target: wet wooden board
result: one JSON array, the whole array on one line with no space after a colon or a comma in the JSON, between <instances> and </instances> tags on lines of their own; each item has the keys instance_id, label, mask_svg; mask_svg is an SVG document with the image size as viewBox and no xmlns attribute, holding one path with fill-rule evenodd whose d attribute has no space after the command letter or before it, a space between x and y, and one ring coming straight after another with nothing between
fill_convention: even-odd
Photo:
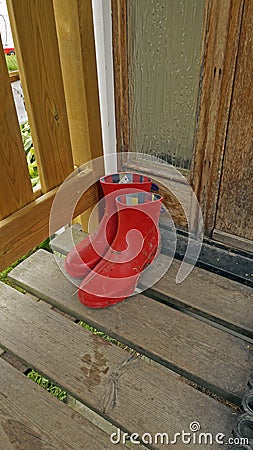
<instances>
[{"instance_id":1,"label":"wet wooden board","mask_svg":"<svg viewBox=\"0 0 253 450\"><path fill-rule=\"evenodd\" d=\"M246 386L246 380L253 364L251 353L253 348L251 344L224 331L217 329L210 325L142 295L138 295L110 308L99 310L94 310L83 306L77 299L77 287L71 284L60 270L53 255L47 252L40 250L27 259L13 270L10 274L10 278L25 289L50 303L99 329L160 362L162 362L177 372L210 389L214 392L236 402L240 402Z\"/></svg>"},{"instance_id":2,"label":"wet wooden board","mask_svg":"<svg viewBox=\"0 0 253 450\"><path fill-rule=\"evenodd\" d=\"M110 436L101 430L82 416L72 410L65 404L61 402L45 391L35 383L20 373L0 358L0 383L1 387L0 398L0 443L2 449L7 450L28 449L39 450L46 449L63 450L106 449L111 450ZM120 449L127 448L120 444Z\"/></svg>"},{"instance_id":3,"label":"wet wooden board","mask_svg":"<svg viewBox=\"0 0 253 450\"><path fill-rule=\"evenodd\" d=\"M128 432L136 432L140 434L147 432L154 434L160 432L174 433L183 429L188 430L191 421L198 421L201 425L201 431L216 433L224 432L228 437L235 420L235 412L211 397L196 390L180 379L178 375L162 367L148 363L86 330L52 310L43 306L43 302L35 302L26 299L25 295L1 283L0 288L0 343L3 348L16 355L29 366L34 368L88 406ZM168 448L159 443L151 448ZM210 448L219 448L216 444ZM178 449L184 448L179 444Z\"/></svg>"}]
</instances>

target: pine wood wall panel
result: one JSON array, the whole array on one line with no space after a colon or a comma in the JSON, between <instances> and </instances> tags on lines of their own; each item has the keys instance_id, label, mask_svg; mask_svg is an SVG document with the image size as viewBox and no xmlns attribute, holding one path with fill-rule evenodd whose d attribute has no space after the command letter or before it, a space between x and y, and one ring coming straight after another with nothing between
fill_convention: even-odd
<instances>
[{"instance_id":1,"label":"pine wood wall panel","mask_svg":"<svg viewBox=\"0 0 253 450\"><path fill-rule=\"evenodd\" d=\"M90 0L53 0L54 7L62 70L64 87L70 130L70 134L74 164L79 166L92 159L102 156L103 152L97 74L95 46L93 26L92 5ZM88 231L88 223L91 210L87 210L77 221L81 221L84 231Z\"/></svg>"},{"instance_id":2,"label":"pine wood wall panel","mask_svg":"<svg viewBox=\"0 0 253 450\"><path fill-rule=\"evenodd\" d=\"M13 33L22 84L32 133L42 189L44 193L59 185L73 170L73 163L66 108L56 29L52 2L48 0L7 0L8 7Z\"/></svg>"}]
</instances>

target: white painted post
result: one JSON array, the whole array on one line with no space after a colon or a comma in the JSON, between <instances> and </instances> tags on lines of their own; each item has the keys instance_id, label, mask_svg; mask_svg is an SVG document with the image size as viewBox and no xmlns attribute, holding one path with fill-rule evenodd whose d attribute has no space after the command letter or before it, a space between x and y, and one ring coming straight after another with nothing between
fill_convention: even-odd
<instances>
[{"instance_id":1,"label":"white painted post","mask_svg":"<svg viewBox=\"0 0 253 450\"><path fill-rule=\"evenodd\" d=\"M106 174L117 172L116 141L115 109L114 96L114 83L113 60L112 37L111 0L92 0L95 42L98 77L99 96L102 127L103 148L105 159L105 170Z\"/></svg>"}]
</instances>

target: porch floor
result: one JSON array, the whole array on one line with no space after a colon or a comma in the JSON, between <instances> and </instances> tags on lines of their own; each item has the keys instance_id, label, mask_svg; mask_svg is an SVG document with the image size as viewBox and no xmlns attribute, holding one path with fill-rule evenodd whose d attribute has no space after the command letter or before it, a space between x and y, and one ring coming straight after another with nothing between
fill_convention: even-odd
<instances>
[{"instance_id":1,"label":"porch floor","mask_svg":"<svg viewBox=\"0 0 253 450\"><path fill-rule=\"evenodd\" d=\"M252 312L252 288L243 284L197 267L181 285L174 282L179 262L174 260L171 268L157 284L150 289L110 308L99 310L88 309L79 303L75 287L63 274L56 263L54 255L40 249L9 273L11 281L26 290L26 295L5 284L0 284L0 346L2 350L0 361L0 448L4 450L15 449L75 449L111 449L116 447L110 440L110 432L104 431L99 421L99 417L111 423L116 433L118 428L129 435L136 433L144 438L145 446L150 449L169 448L155 434L166 433L172 441L175 433L190 432L193 440L193 429L195 421L197 439L200 432L212 434L213 443L196 445L193 441L186 446L190 448L225 448L214 440L217 433L224 433L224 443L232 436L232 429L240 412L238 407L247 389L247 379L253 367L252 354L253 333ZM81 411L59 401L34 383L5 360L5 354L12 354L28 368L33 368L61 387L75 399L97 414L97 419L91 421ZM80 326L80 320L118 341L121 345L109 341ZM57 243L57 249L66 252L63 235ZM184 449L185 445L179 437L175 449ZM117 448L125 448L123 436Z\"/></svg>"}]
</instances>

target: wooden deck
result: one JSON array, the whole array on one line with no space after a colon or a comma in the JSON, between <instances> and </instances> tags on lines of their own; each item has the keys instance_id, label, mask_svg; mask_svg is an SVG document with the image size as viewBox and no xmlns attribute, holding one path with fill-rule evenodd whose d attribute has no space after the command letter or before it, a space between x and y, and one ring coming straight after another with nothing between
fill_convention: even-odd
<instances>
[{"instance_id":1,"label":"wooden deck","mask_svg":"<svg viewBox=\"0 0 253 450\"><path fill-rule=\"evenodd\" d=\"M225 434L224 443L232 436L232 429L240 412L238 407L247 388L247 379L253 367L252 289L245 285L196 267L188 278L180 285L175 284L175 275L179 262L175 261L165 276L151 289L110 308L99 310L88 309L79 303L75 286L63 275L55 261L54 255L40 249L10 272L10 281L26 290L26 295L5 284L0 284L0 345L3 351L0 361L0 449L72 449L76 450L126 448L122 440L116 447L110 440L110 432L101 424L105 420L111 423L115 432L119 428L129 435L136 433L144 437L145 447L149 449L163 449L169 446L154 437L158 433L167 433L172 441L174 433L190 432L190 423L198 422L203 433L212 433L214 444L185 444L180 440L170 447L178 449L210 448L217 449L225 447L215 442L215 436L219 433ZM25 367L35 369L62 388L70 395L97 414L95 422L53 397L4 360L6 354L14 355ZM124 345L116 345L77 324L80 320L105 333ZM54 243L55 248L64 254L68 250L61 235Z\"/></svg>"}]
</instances>

